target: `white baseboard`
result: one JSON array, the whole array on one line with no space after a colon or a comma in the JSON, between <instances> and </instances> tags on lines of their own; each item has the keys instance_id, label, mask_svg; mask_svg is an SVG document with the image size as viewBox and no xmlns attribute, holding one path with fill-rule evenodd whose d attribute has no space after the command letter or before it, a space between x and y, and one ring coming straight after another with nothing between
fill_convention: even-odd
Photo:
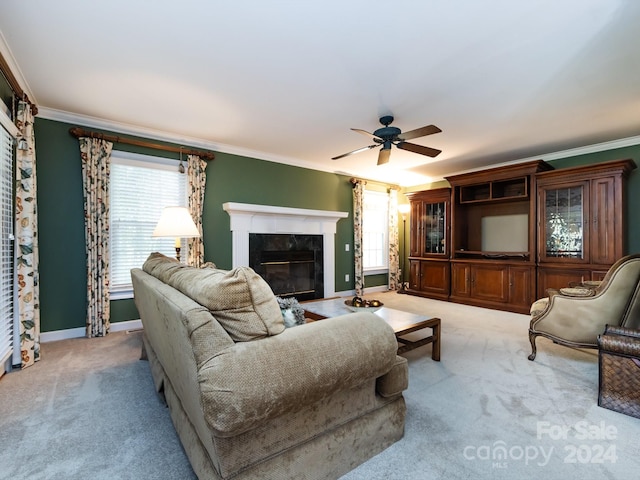
<instances>
[{"instance_id":1,"label":"white baseboard","mask_svg":"<svg viewBox=\"0 0 640 480\"><path fill-rule=\"evenodd\" d=\"M388 286L387 285L383 285L381 286L380 286L365 288L364 291L365 294L369 294L382 292L386 292L390 291Z\"/></svg>"},{"instance_id":2,"label":"white baseboard","mask_svg":"<svg viewBox=\"0 0 640 480\"><path fill-rule=\"evenodd\" d=\"M112 323L111 326L110 331L113 332L119 331L136 330L142 329L143 327L141 320L134 320Z\"/></svg>"},{"instance_id":3,"label":"white baseboard","mask_svg":"<svg viewBox=\"0 0 640 480\"><path fill-rule=\"evenodd\" d=\"M380 285L382 286L369 287L364 289L364 294L371 294L381 292L385 292L389 291L388 285ZM343 297L355 296L356 294L355 290L349 290L347 291L342 291L336 292L336 296Z\"/></svg>"},{"instance_id":4,"label":"white baseboard","mask_svg":"<svg viewBox=\"0 0 640 480\"><path fill-rule=\"evenodd\" d=\"M67 329L41 333L40 340L43 343L75 338L86 337L86 331L85 327L79 327L77 328ZM142 329L142 324L141 320L129 320L131 321L116 322L111 324L110 328L110 332Z\"/></svg>"}]
</instances>

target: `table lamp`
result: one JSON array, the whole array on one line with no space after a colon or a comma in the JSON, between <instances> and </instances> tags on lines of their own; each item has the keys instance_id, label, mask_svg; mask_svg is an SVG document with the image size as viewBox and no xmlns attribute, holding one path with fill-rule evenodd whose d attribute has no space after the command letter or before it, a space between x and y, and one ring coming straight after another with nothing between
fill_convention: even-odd
<instances>
[{"instance_id":1,"label":"table lamp","mask_svg":"<svg viewBox=\"0 0 640 480\"><path fill-rule=\"evenodd\" d=\"M175 237L176 260L180 261L181 238L187 238L200 237L200 234L187 208L185 207L170 206L163 209L161 216L153 232L152 237Z\"/></svg>"}]
</instances>

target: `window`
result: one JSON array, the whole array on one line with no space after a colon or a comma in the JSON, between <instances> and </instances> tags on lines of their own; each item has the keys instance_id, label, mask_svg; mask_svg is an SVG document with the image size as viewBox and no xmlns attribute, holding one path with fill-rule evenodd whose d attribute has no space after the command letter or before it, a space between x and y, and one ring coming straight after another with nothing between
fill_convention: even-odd
<instances>
[{"instance_id":1,"label":"window","mask_svg":"<svg viewBox=\"0 0 640 480\"><path fill-rule=\"evenodd\" d=\"M111 256L110 287L111 298L130 298L132 294L130 271L133 268L140 268L151 252L157 251L171 257L175 257L174 238L153 238L152 234L163 208L167 206L187 206L187 175L179 173L175 160L116 151L111 155L110 186L110 252ZM183 241L182 257L186 258L187 253Z\"/></svg>"},{"instance_id":2,"label":"window","mask_svg":"<svg viewBox=\"0 0 640 480\"><path fill-rule=\"evenodd\" d=\"M388 196L386 193L364 190L363 221L363 269L369 274L386 272L388 268Z\"/></svg>"},{"instance_id":3,"label":"window","mask_svg":"<svg viewBox=\"0 0 640 480\"><path fill-rule=\"evenodd\" d=\"M5 371L5 362L11 358L13 350L13 336L14 306L13 302L14 290L14 284L13 221L13 139L5 129L0 126L0 257L0 377Z\"/></svg>"}]
</instances>

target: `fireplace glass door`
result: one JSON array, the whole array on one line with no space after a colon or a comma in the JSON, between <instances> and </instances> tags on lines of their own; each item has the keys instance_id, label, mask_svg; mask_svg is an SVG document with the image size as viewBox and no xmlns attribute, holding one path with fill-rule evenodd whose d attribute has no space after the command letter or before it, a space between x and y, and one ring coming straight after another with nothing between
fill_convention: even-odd
<instances>
[{"instance_id":1,"label":"fireplace glass door","mask_svg":"<svg viewBox=\"0 0 640 480\"><path fill-rule=\"evenodd\" d=\"M324 294L323 243L323 235L269 234L257 234L251 233L249 237L249 266L255 270L269 285L275 294L282 297L294 297L299 300L308 300L322 298Z\"/></svg>"}]
</instances>

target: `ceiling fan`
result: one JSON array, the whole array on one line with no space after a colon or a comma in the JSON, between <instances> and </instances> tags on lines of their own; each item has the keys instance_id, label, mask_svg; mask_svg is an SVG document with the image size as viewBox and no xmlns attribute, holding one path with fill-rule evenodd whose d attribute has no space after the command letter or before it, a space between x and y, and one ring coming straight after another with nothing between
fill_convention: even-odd
<instances>
[{"instance_id":1,"label":"ceiling fan","mask_svg":"<svg viewBox=\"0 0 640 480\"><path fill-rule=\"evenodd\" d=\"M384 127L378 129L371 133L364 130L352 128L353 131L360 133L372 139L376 143L332 158L333 161L354 154L380 146L382 147L379 153L377 165L388 164L392 145L394 145L401 149L424 155L431 157L435 157L442 152L440 150L407 142L405 141L408 140L441 132L441 129L434 125L425 126L408 132L402 133L399 128L389 126L394 120L392 115L382 116L379 120Z\"/></svg>"}]
</instances>

